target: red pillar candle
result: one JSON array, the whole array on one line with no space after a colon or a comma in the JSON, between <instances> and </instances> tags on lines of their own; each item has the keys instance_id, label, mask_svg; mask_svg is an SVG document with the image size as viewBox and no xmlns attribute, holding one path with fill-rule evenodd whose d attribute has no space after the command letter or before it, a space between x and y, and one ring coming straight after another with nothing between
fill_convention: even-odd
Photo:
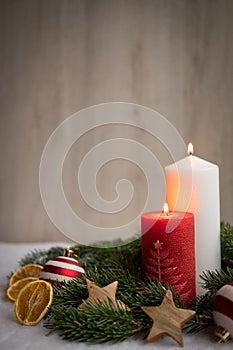
<instances>
[{"instance_id":1,"label":"red pillar candle","mask_svg":"<svg viewBox=\"0 0 233 350\"><path fill-rule=\"evenodd\" d=\"M141 218L142 232L142 260L145 273L150 279L169 283L174 289L176 293L180 293L182 299L186 305L196 296L195 275L195 250L194 227L194 217L192 213L176 212L170 212L152 212L143 214Z\"/></svg>"}]
</instances>

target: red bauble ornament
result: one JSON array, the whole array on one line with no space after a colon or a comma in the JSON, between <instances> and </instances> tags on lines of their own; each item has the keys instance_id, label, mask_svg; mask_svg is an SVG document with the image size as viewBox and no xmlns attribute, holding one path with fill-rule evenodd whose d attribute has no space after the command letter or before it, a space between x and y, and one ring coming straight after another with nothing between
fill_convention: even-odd
<instances>
[{"instance_id":1,"label":"red bauble ornament","mask_svg":"<svg viewBox=\"0 0 233 350\"><path fill-rule=\"evenodd\" d=\"M78 261L71 256L73 256L73 252L71 250L67 250L64 252L64 256L59 256L56 258L49 260L44 266L40 274L39 278L45 280L45 281L54 282L56 281L61 282L66 282L74 278L81 277L86 273Z\"/></svg>"},{"instance_id":2,"label":"red bauble ornament","mask_svg":"<svg viewBox=\"0 0 233 350\"><path fill-rule=\"evenodd\" d=\"M220 326L226 330L230 333L231 337L233 337L233 282L226 285L219 289L219 290L216 294L213 304L213 316L215 323L219 326Z\"/></svg>"}]
</instances>

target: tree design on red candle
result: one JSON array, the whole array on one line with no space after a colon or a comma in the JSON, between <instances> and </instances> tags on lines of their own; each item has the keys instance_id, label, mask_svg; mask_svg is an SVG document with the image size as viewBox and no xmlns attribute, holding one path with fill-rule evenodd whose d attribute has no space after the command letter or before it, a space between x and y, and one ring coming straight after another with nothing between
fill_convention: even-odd
<instances>
[{"instance_id":1,"label":"tree design on red candle","mask_svg":"<svg viewBox=\"0 0 233 350\"><path fill-rule=\"evenodd\" d=\"M174 289L176 293L180 293L184 299L188 298L190 294L190 291L184 291L187 283L184 279L182 272L178 268L175 263L175 261L169 249L164 249L164 243L157 240L154 244L154 249L150 249L150 255L147 260L145 267L145 271L147 276L152 280L157 280L160 282L166 282L171 285Z\"/></svg>"}]
</instances>

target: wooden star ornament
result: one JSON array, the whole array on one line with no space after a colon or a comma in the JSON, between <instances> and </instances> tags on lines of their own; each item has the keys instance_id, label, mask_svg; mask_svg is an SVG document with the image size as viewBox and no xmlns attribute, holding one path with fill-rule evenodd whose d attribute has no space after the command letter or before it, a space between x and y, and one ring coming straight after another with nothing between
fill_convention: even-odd
<instances>
[{"instance_id":1,"label":"wooden star ornament","mask_svg":"<svg viewBox=\"0 0 233 350\"><path fill-rule=\"evenodd\" d=\"M93 304L102 304L104 303L110 306L109 301L111 301L111 304L122 309L126 309L129 310L129 309L122 301L118 300L116 300L116 292L118 284L118 281L114 281L114 282L102 288L98 286L93 282L87 279L86 280L89 295L86 301L90 301ZM84 303L82 303L79 307L85 308L88 306Z\"/></svg>"},{"instance_id":2,"label":"wooden star ornament","mask_svg":"<svg viewBox=\"0 0 233 350\"><path fill-rule=\"evenodd\" d=\"M153 320L153 324L147 339L147 341L151 342L164 336L167 335L174 339L181 347L183 347L182 326L192 318L195 316L195 311L185 309L177 308L174 303L172 295L172 291L168 290L160 306L142 306L141 309Z\"/></svg>"}]
</instances>

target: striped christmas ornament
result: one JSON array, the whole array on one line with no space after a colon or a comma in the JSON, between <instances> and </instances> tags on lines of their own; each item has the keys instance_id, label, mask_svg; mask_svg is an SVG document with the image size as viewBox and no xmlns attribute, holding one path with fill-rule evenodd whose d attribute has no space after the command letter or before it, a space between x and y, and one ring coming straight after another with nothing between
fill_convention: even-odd
<instances>
[{"instance_id":1,"label":"striped christmas ornament","mask_svg":"<svg viewBox=\"0 0 233 350\"><path fill-rule=\"evenodd\" d=\"M231 337L233 337L233 282L226 285L219 289L219 290L216 294L213 304L213 318L215 322L218 326L220 326L226 330L230 333Z\"/></svg>"},{"instance_id":2,"label":"striped christmas ornament","mask_svg":"<svg viewBox=\"0 0 233 350\"><path fill-rule=\"evenodd\" d=\"M46 263L41 271L39 278L44 280L47 281L53 282L54 281L60 281L58 282L68 281L74 278L81 277L85 274L85 272L78 261L75 259L69 256L60 256L58 257L50 260Z\"/></svg>"}]
</instances>

